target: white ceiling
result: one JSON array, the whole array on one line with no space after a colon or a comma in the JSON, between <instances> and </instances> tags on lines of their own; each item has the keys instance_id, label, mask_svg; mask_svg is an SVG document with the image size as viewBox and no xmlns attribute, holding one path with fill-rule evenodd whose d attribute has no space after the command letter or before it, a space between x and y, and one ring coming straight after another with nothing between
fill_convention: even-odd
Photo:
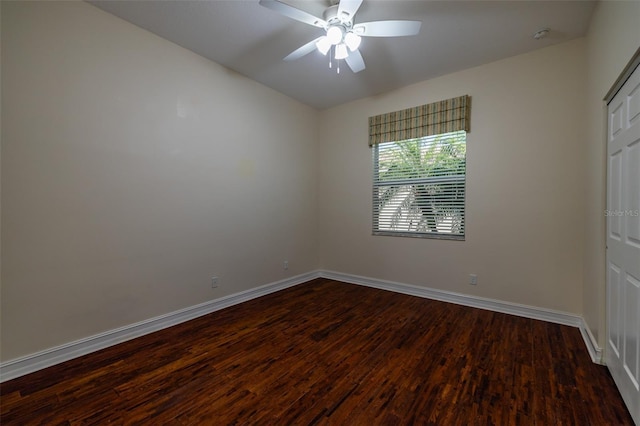
<instances>
[{"instance_id":1,"label":"white ceiling","mask_svg":"<svg viewBox=\"0 0 640 426\"><path fill-rule=\"evenodd\" d=\"M585 34L595 2L583 0L561 1L482 1L365 0L356 15L354 22L361 22L394 19L420 20L423 24L419 36L388 38L364 38L360 50L367 66L364 71L354 75L344 64L339 75L328 67L328 58L316 51L294 62L283 62L283 58L298 47L323 34L322 30L282 16L259 5L257 0L212 0L208 1L162 0L130 1L98 0L90 3L209 59L313 107L323 109L361 98L378 94L413 83L573 39ZM329 0L286 0L289 4L320 17ZM550 36L542 40L534 40L532 36L538 29L551 28Z\"/></svg>"}]
</instances>

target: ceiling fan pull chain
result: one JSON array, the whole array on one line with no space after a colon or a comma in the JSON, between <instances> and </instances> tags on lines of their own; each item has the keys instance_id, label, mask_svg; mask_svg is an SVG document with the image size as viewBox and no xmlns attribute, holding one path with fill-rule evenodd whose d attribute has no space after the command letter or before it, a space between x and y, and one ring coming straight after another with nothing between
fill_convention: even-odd
<instances>
[{"instance_id":1,"label":"ceiling fan pull chain","mask_svg":"<svg viewBox=\"0 0 640 426\"><path fill-rule=\"evenodd\" d=\"M334 48L332 45L331 51L329 53L329 67L331 70L332 66L332 59Z\"/></svg>"},{"instance_id":2,"label":"ceiling fan pull chain","mask_svg":"<svg viewBox=\"0 0 640 426\"><path fill-rule=\"evenodd\" d=\"M340 72L340 60L338 60L337 63L337 74L341 73Z\"/></svg>"}]
</instances>

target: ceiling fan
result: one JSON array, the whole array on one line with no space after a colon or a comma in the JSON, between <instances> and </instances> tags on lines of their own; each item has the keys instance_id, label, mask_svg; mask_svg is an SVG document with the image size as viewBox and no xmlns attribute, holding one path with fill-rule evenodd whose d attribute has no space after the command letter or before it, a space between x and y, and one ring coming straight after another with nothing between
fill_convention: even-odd
<instances>
[{"instance_id":1,"label":"ceiling fan","mask_svg":"<svg viewBox=\"0 0 640 426\"><path fill-rule=\"evenodd\" d=\"M278 13L298 21L323 29L325 34L305 44L285 57L284 61L290 61L303 57L316 49L326 56L331 50L336 61L343 59L355 74L365 69L364 61L358 49L361 42L361 37L388 37L409 36L419 34L422 21L392 20L358 23L354 22L355 15L364 0L331 0L331 5L323 12L323 19L309 13L277 0L260 0L259 4ZM330 68L332 55L328 55Z\"/></svg>"}]
</instances>

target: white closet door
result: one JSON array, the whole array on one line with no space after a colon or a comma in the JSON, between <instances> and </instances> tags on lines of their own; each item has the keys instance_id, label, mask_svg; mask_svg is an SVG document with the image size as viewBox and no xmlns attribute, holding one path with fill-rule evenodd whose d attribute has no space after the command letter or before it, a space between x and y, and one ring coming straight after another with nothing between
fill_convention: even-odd
<instances>
[{"instance_id":1,"label":"white closet door","mask_svg":"<svg viewBox=\"0 0 640 426\"><path fill-rule=\"evenodd\" d=\"M608 105L607 192L607 334L606 363L636 423L640 426L640 223L640 67L638 67Z\"/></svg>"}]
</instances>

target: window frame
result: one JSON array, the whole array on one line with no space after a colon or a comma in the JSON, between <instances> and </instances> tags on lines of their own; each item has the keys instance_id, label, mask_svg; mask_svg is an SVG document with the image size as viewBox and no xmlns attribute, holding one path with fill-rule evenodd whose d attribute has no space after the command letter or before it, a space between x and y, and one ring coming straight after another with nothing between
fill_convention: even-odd
<instances>
[{"instance_id":1,"label":"window frame","mask_svg":"<svg viewBox=\"0 0 640 426\"><path fill-rule=\"evenodd\" d=\"M434 135L400 141L394 141L378 143L372 146L373 155L372 204L372 235L431 239L462 241L466 241L466 233L467 211L466 207L467 195L467 179L466 154L467 132L463 130L444 133ZM380 211L381 213L379 194L379 188L387 186L394 186L447 183L445 184L457 183L462 185L464 195L460 205L461 211L461 233L453 233L433 231L424 231L394 230L380 229ZM458 134L452 137L463 137L465 149L464 164L464 174L421 177L398 179L384 181L380 181L379 177L380 157L380 149L390 145L413 140L420 140L429 139L436 143L436 138L450 134Z\"/></svg>"}]
</instances>

